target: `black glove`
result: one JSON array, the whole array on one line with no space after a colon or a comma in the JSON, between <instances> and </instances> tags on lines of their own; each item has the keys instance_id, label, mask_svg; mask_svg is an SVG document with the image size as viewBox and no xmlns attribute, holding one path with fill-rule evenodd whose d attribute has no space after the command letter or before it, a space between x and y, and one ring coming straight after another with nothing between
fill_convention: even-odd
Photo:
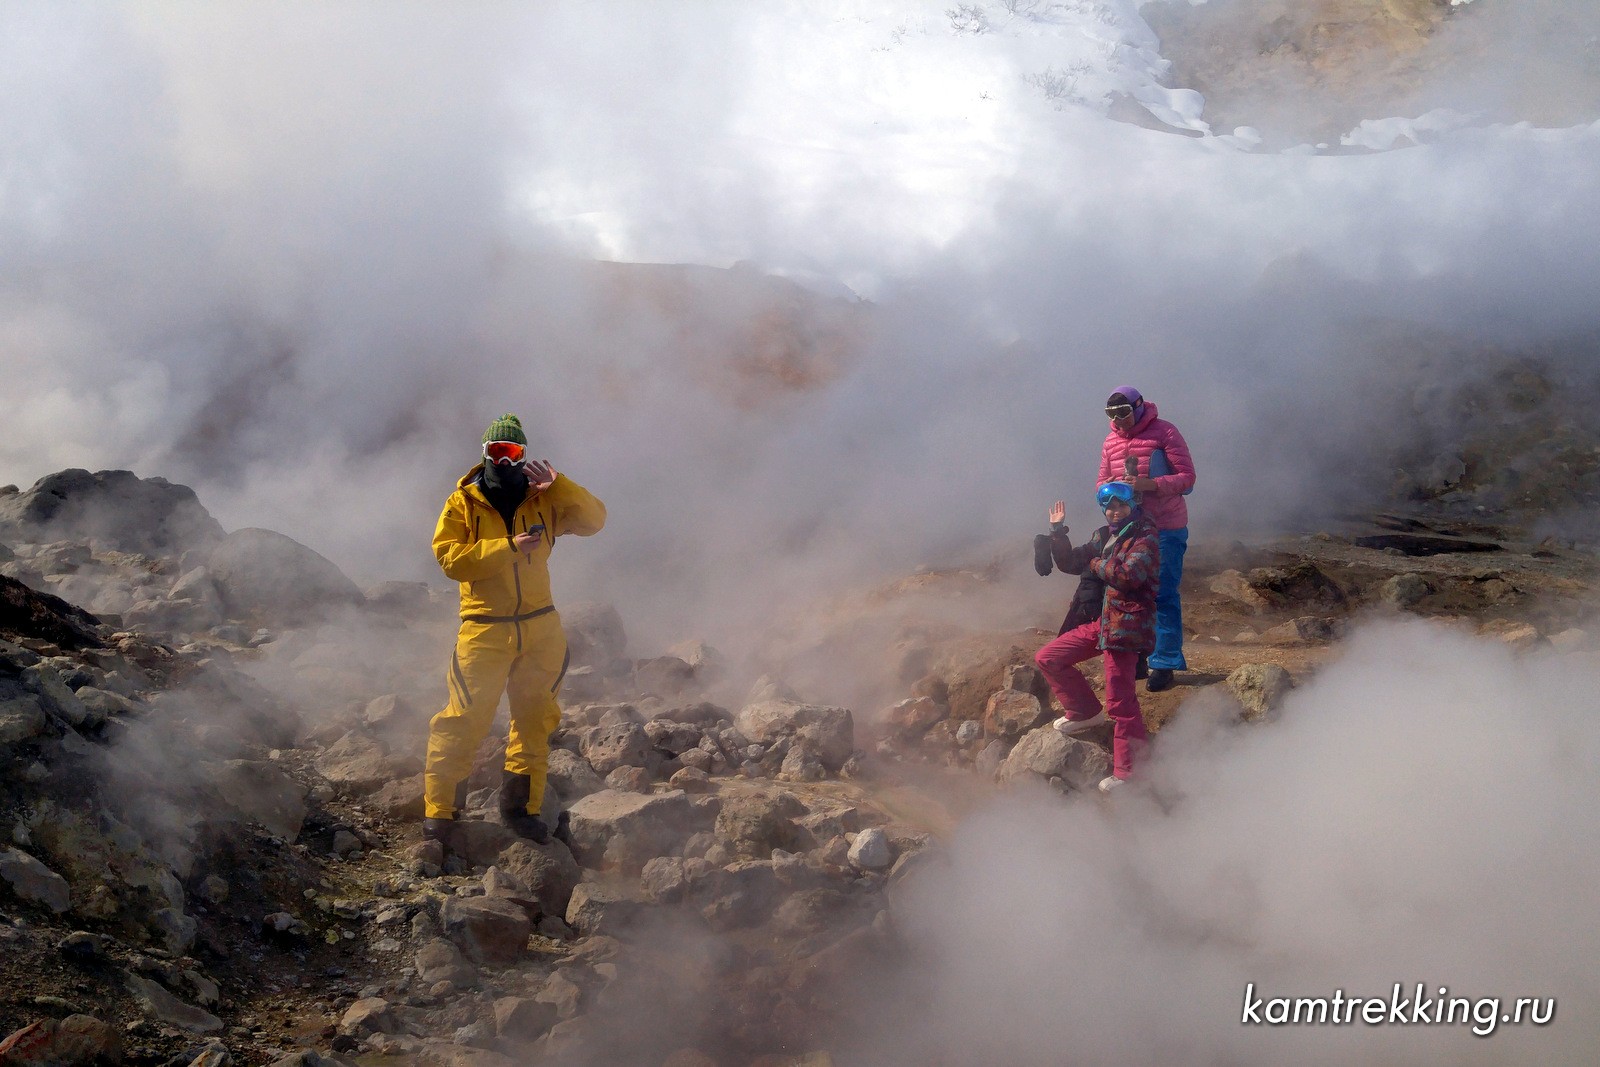
<instances>
[{"instance_id":1,"label":"black glove","mask_svg":"<svg viewBox=\"0 0 1600 1067\"><path fill-rule=\"evenodd\" d=\"M1047 534L1038 534L1034 539L1034 564L1036 572L1041 576L1047 576L1052 573L1053 565L1051 550L1051 536Z\"/></svg>"}]
</instances>

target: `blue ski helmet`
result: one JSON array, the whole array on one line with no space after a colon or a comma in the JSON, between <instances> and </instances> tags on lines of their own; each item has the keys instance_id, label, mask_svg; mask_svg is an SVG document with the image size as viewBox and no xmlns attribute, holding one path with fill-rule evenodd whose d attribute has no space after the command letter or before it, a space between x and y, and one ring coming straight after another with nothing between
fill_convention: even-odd
<instances>
[{"instance_id":1,"label":"blue ski helmet","mask_svg":"<svg viewBox=\"0 0 1600 1067\"><path fill-rule=\"evenodd\" d=\"M1136 505L1136 497L1134 487L1124 482L1114 481L1103 484L1097 491L1097 501L1102 512L1113 499L1124 501L1131 507Z\"/></svg>"}]
</instances>

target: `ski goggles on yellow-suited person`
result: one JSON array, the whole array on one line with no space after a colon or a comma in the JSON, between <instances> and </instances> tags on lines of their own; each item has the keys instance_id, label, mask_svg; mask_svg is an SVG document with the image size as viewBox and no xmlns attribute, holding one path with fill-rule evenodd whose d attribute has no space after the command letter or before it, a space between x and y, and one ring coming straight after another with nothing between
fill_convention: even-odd
<instances>
[{"instance_id":1,"label":"ski goggles on yellow-suited person","mask_svg":"<svg viewBox=\"0 0 1600 1067\"><path fill-rule=\"evenodd\" d=\"M483 454L485 461L500 465L510 465L523 463L526 457L526 446L519 443L507 441L492 441L483 443Z\"/></svg>"}]
</instances>

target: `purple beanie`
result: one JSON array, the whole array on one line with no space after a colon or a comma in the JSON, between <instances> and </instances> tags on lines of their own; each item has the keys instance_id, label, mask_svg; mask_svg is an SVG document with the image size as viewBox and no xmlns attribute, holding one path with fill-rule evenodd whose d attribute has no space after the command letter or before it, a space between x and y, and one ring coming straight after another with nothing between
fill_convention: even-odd
<instances>
[{"instance_id":1,"label":"purple beanie","mask_svg":"<svg viewBox=\"0 0 1600 1067\"><path fill-rule=\"evenodd\" d=\"M1125 398L1127 403L1137 408L1143 401L1142 395L1135 387L1125 385L1117 387L1112 396L1120 395ZM1108 405L1110 402L1110 398L1108 398Z\"/></svg>"}]
</instances>

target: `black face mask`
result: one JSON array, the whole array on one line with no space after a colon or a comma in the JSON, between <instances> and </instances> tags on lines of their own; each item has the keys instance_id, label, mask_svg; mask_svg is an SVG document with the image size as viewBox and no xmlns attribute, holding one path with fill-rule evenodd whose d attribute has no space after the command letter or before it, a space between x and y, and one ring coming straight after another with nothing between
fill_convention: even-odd
<instances>
[{"instance_id":1,"label":"black face mask","mask_svg":"<svg viewBox=\"0 0 1600 1067\"><path fill-rule=\"evenodd\" d=\"M485 488L499 492L521 494L527 490L529 482L526 467L521 464L509 464L503 465L486 461L483 470L483 479Z\"/></svg>"}]
</instances>

